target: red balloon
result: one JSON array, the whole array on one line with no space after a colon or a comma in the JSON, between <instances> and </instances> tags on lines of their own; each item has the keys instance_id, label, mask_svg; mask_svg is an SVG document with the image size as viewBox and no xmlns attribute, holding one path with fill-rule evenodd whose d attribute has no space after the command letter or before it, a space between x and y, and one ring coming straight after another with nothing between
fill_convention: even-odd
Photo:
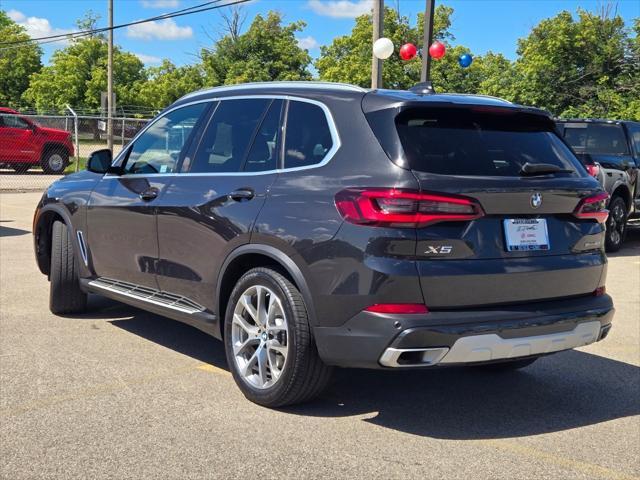
<instances>
[{"instance_id":1,"label":"red balloon","mask_svg":"<svg viewBox=\"0 0 640 480\"><path fill-rule=\"evenodd\" d=\"M431 57L435 59L439 59L443 57L446 53L446 49L445 45L437 41L433 43L432 43L430 47L429 48L429 53Z\"/></svg>"},{"instance_id":2,"label":"red balloon","mask_svg":"<svg viewBox=\"0 0 640 480\"><path fill-rule=\"evenodd\" d=\"M406 43L400 48L399 53L401 58L406 61L409 60L413 59L417 54L417 49L415 45L411 43Z\"/></svg>"}]
</instances>

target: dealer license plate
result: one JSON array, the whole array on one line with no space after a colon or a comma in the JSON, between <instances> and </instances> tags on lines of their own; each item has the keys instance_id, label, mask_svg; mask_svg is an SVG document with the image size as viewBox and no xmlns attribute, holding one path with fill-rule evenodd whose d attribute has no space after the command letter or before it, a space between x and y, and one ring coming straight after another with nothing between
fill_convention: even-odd
<instances>
[{"instance_id":1,"label":"dealer license plate","mask_svg":"<svg viewBox=\"0 0 640 480\"><path fill-rule=\"evenodd\" d=\"M507 251L523 251L546 250L550 250L550 245L547 227L546 219L504 219L504 225Z\"/></svg>"}]
</instances>

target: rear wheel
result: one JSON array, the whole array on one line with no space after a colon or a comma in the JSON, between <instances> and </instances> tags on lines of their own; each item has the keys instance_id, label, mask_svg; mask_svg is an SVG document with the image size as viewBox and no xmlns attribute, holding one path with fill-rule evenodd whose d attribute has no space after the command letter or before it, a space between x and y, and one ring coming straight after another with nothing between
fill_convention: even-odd
<instances>
[{"instance_id":1,"label":"rear wheel","mask_svg":"<svg viewBox=\"0 0 640 480\"><path fill-rule=\"evenodd\" d=\"M498 372L511 371L521 369L526 367L534 363L537 359L537 356L532 358L528 358L508 361L496 363L484 364L473 367L478 368L488 371Z\"/></svg>"},{"instance_id":2,"label":"rear wheel","mask_svg":"<svg viewBox=\"0 0 640 480\"><path fill-rule=\"evenodd\" d=\"M237 283L231 295L226 314L224 342L228 364L235 381L245 396L255 403L269 407L280 407L307 401L318 395L329 382L332 369L324 364L318 354L311 332L304 302L299 291L286 277L269 268L255 268L243 275Z\"/></svg>"},{"instance_id":3,"label":"rear wheel","mask_svg":"<svg viewBox=\"0 0 640 480\"><path fill-rule=\"evenodd\" d=\"M87 294L80 290L78 272L78 262L74 254L71 234L66 224L57 220L53 225L52 234L50 280L50 311L55 314L67 314L83 312L86 308Z\"/></svg>"},{"instance_id":4,"label":"rear wheel","mask_svg":"<svg viewBox=\"0 0 640 480\"><path fill-rule=\"evenodd\" d=\"M622 244L626 232L627 220L627 206L622 196L616 195L611 200L609 204L609 216L607 220L606 229L605 246L607 252L615 252L619 250Z\"/></svg>"},{"instance_id":5,"label":"rear wheel","mask_svg":"<svg viewBox=\"0 0 640 480\"><path fill-rule=\"evenodd\" d=\"M64 149L58 148L51 148L46 150L43 156L41 164L44 172L48 174L62 174L69 163L69 158L68 154Z\"/></svg>"}]
</instances>

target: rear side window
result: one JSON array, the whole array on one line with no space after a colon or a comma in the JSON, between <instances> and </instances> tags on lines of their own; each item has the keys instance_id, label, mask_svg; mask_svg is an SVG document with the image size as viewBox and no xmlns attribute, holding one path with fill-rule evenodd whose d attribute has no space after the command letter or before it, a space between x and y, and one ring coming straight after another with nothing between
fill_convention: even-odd
<instances>
[{"instance_id":1,"label":"rear side window","mask_svg":"<svg viewBox=\"0 0 640 480\"><path fill-rule=\"evenodd\" d=\"M280 120L283 101L278 99L273 101L261 124L259 129L256 134L245 164L244 171L255 172L275 170L277 166L280 137Z\"/></svg>"},{"instance_id":2,"label":"rear side window","mask_svg":"<svg viewBox=\"0 0 640 480\"><path fill-rule=\"evenodd\" d=\"M625 134L621 125L617 124L595 123L576 123L564 123L564 135L565 139L577 153L582 153L598 155L629 155L629 150Z\"/></svg>"},{"instance_id":3,"label":"rear side window","mask_svg":"<svg viewBox=\"0 0 640 480\"><path fill-rule=\"evenodd\" d=\"M627 124L627 126L635 150L636 156L640 157L640 124Z\"/></svg>"},{"instance_id":4,"label":"rear side window","mask_svg":"<svg viewBox=\"0 0 640 480\"><path fill-rule=\"evenodd\" d=\"M235 100L222 100L207 127L199 146L190 172L239 172L254 134L267 108L271 104L271 99L239 99Z\"/></svg>"},{"instance_id":5,"label":"rear side window","mask_svg":"<svg viewBox=\"0 0 640 480\"><path fill-rule=\"evenodd\" d=\"M333 145L331 131L324 110L317 105L305 102L291 101L288 109L285 142L285 168L294 168L314 165L322 162Z\"/></svg>"},{"instance_id":6,"label":"rear side window","mask_svg":"<svg viewBox=\"0 0 640 480\"><path fill-rule=\"evenodd\" d=\"M556 165L563 169L576 170L577 164L575 156L552 130L555 126L546 119L536 115L506 112L498 113L460 109L410 109L396 117L396 126L406 156L412 169L435 174L470 176L519 176L524 163L543 163Z\"/></svg>"}]
</instances>

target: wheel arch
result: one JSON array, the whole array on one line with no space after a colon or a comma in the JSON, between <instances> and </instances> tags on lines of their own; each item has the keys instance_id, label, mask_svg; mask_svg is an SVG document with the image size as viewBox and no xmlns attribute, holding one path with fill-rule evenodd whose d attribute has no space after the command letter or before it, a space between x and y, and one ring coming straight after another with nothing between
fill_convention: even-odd
<instances>
[{"instance_id":1,"label":"wheel arch","mask_svg":"<svg viewBox=\"0 0 640 480\"><path fill-rule=\"evenodd\" d=\"M54 141L48 141L43 144L41 151L40 160L43 161L45 157L50 151L55 150L63 150L69 158L71 155L71 153L67 146L62 143Z\"/></svg>"},{"instance_id":2,"label":"wheel arch","mask_svg":"<svg viewBox=\"0 0 640 480\"><path fill-rule=\"evenodd\" d=\"M272 246L259 244L248 244L237 248L229 254L222 266L218 276L216 297L217 301L217 315L219 319L220 338L223 337L226 310L229 297L237 281L246 271L256 267L270 267L286 276L298 289L301 293L307 308L307 314L312 325L316 325L315 312L310 288L299 266L285 253Z\"/></svg>"},{"instance_id":3,"label":"wheel arch","mask_svg":"<svg viewBox=\"0 0 640 480\"><path fill-rule=\"evenodd\" d=\"M628 186L623 183L618 184L613 190L611 194L611 200L616 196L622 197L624 201L627 208L627 213L631 212L631 205L632 201L631 192L628 187Z\"/></svg>"},{"instance_id":4,"label":"wheel arch","mask_svg":"<svg viewBox=\"0 0 640 480\"><path fill-rule=\"evenodd\" d=\"M69 229L73 228L69 215L61 208L54 205L42 207L33 225L34 245L37 263L40 271L47 276L50 274L51 258L52 232L53 225L56 220L61 221L66 224Z\"/></svg>"}]
</instances>

